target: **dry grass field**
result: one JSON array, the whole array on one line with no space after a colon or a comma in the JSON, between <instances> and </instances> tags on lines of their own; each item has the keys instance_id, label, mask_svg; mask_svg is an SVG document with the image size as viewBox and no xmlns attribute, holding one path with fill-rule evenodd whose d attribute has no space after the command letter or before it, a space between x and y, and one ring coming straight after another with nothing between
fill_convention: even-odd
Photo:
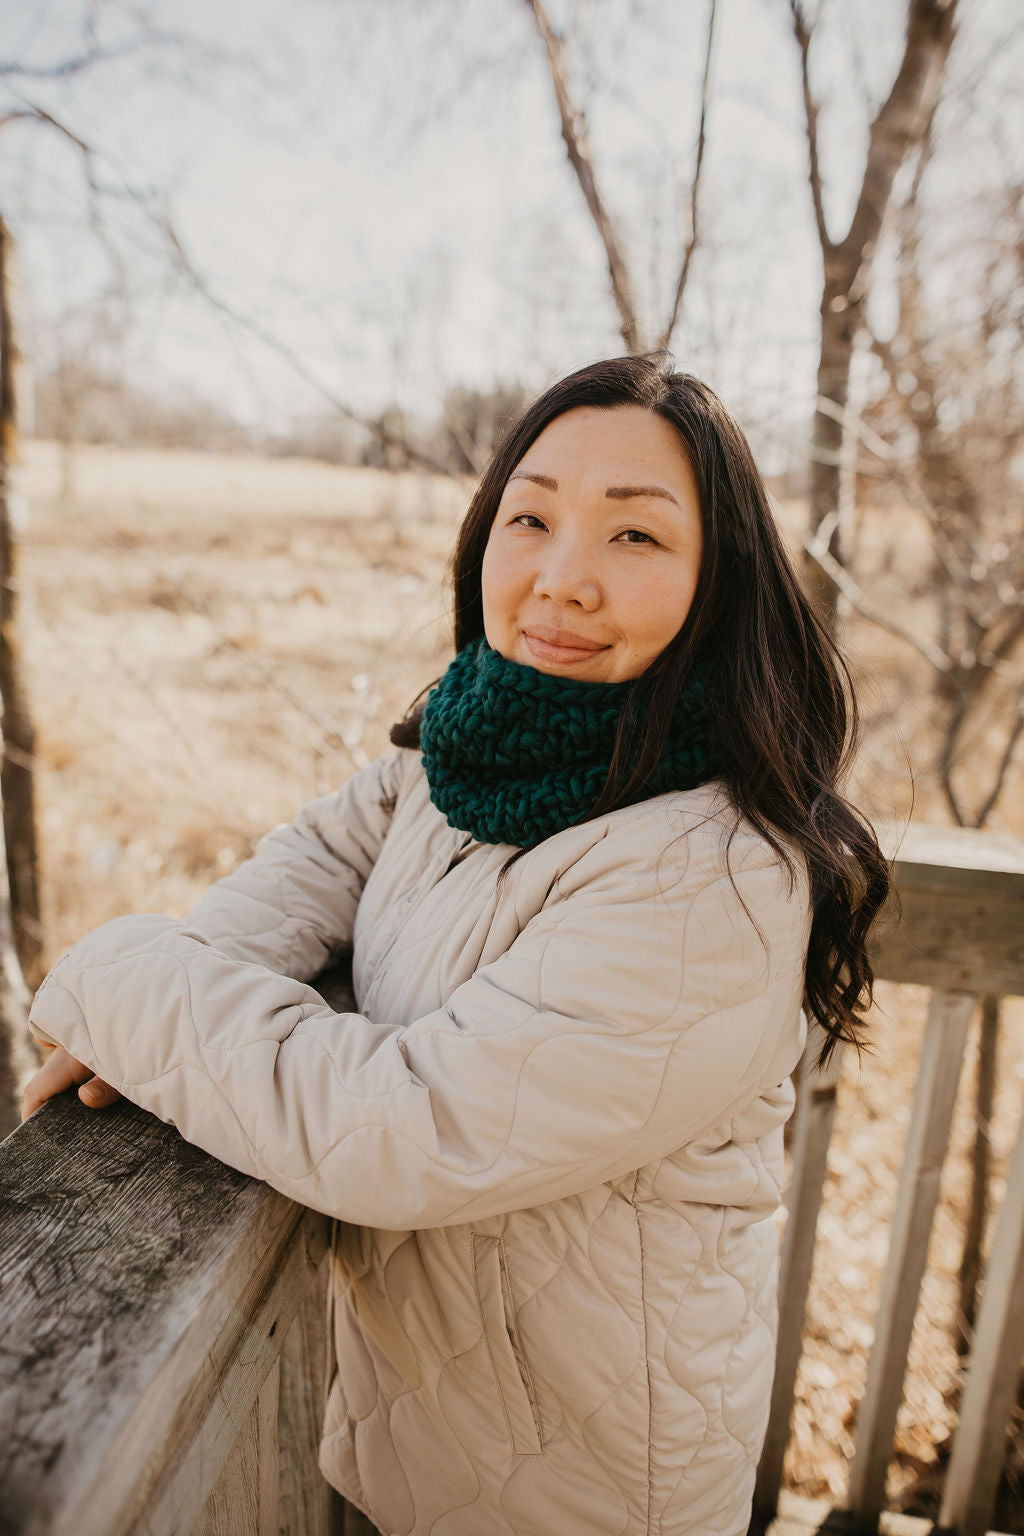
<instances>
[{"instance_id":1,"label":"dry grass field","mask_svg":"<svg viewBox=\"0 0 1024 1536\"><path fill-rule=\"evenodd\" d=\"M67 483L55 445L29 441L19 478L28 508L22 535L25 659L37 723L46 936L50 957L87 928L128 909L184 912L212 878L234 867L263 831L385 748L388 726L449 659L442 576L468 488L419 476L200 454L79 449ZM803 1494L831 1498L841 1494L895 1189L924 1019L924 992L882 987L876 1011L873 1054L847 1066L831 1158L821 1245L787 1476ZM958 1363L951 1339L959 1242L967 1190L973 1060L967 1059L890 1485L894 1506L933 1511L937 1449L955 1421ZM915 817L946 820L929 769L927 669L885 633L861 623L851 628L851 645L872 727L858 776L864 798L876 814L904 819L911 809L908 763L916 770ZM1003 1034L998 1106L992 1130L998 1184L1015 1133L1024 1076L1024 1016L1012 1005ZM876 597L911 617L928 602L913 574L923 552L910 528L894 551L878 533ZM1019 777L995 826L1024 834ZM1000 1512L1001 1529L1024 1530L1024 1502L1013 1494Z\"/></svg>"}]
</instances>

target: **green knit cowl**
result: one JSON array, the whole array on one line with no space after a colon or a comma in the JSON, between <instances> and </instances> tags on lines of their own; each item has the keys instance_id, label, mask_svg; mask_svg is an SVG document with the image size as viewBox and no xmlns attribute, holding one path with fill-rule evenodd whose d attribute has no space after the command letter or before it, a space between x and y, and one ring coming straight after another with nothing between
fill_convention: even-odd
<instances>
[{"instance_id":1,"label":"green knit cowl","mask_svg":"<svg viewBox=\"0 0 1024 1536\"><path fill-rule=\"evenodd\" d=\"M587 682L550 675L505 659L481 637L464 646L427 699L420 729L422 754L432 802L451 825L486 843L530 847L586 817L606 781L620 718L630 683ZM713 776L705 679L694 675L677 703L665 752L635 800L697 786Z\"/></svg>"}]
</instances>

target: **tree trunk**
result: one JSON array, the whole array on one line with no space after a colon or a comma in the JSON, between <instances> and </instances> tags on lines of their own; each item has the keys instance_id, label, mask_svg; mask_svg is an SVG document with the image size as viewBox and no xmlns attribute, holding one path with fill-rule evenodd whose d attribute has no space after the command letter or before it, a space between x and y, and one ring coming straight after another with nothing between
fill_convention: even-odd
<instances>
[{"instance_id":1,"label":"tree trunk","mask_svg":"<svg viewBox=\"0 0 1024 1536\"><path fill-rule=\"evenodd\" d=\"M960 1284L958 1319L958 1352L962 1355L968 1353L972 1342L981 1270L981 1256L987 1212L990 1157L990 1127L994 1107L1001 998L985 994L981 1000L981 1016L975 1090L975 1119L971 1177L971 1192L959 1278Z\"/></svg>"},{"instance_id":2,"label":"tree trunk","mask_svg":"<svg viewBox=\"0 0 1024 1536\"><path fill-rule=\"evenodd\" d=\"M818 135L818 105L813 94L809 66L812 27L799 0L790 0L794 31L800 53L808 151L809 182L824 270L821 306L821 349L818 373L818 396L844 412L848 403L850 368L873 259L898 171L910 154L924 142L934 110L953 34L957 0L909 0L904 50L901 64L888 95L870 126L867 158L854 214L844 239L833 240L826 224ZM843 425L818 410L815 417L810 516L812 538L826 517L838 513ZM834 629L837 593L834 581L810 561L807 567L808 584L826 622ZM841 561L838 527L829 542L829 554Z\"/></svg>"},{"instance_id":3,"label":"tree trunk","mask_svg":"<svg viewBox=\"0 0 1024 1536\"><path fill-rule=\"evenodd\" d=\"M0 1139L6 1137L19 1124L21 1086L37 1063L29 1043L27 1021L30 996L23 977L13 939L6 867L2 840L0 840Z\"/></svg>"},{"instance_id":4,"label":"tree trunk","mask_svg":"<svg viewBox=\"0 0 1024 1536\"><path fill-rule=\"evenodd\" d=\"M6 225L0 217L0 705L2 709L3 756L0 774L11 926L22 972L33 987L41 980L42 952L37 870L38 862L34 792L34 729L22 680L17 635L18 597L16 550L10 516L10 469L16 446L15 346L11 291L12 241Z\"/></svg>"}]
</instances>

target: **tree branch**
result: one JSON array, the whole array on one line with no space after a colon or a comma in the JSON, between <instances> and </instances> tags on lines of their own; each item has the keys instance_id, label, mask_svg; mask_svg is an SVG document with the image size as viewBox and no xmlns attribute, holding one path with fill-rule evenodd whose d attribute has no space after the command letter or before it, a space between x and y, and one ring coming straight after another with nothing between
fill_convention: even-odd
<instances>
[{"instance_id":1,"label":"tree branch","mask_svg":"<svg viewBox=\"0 0 1024 1536\"><path fill-rule=\"evenodd\" d=\"M1024 730L1024 703L1018 701L1017 716L1004 749L994 783L977 816L975 824L979 828L983 826L1001 794L1016 746Z\"/></svg>"},{"instance_id":2,"label":"tree branch","mask_svg":"<svg viewBox=\"0 0 1024 1536\"><path fill-rule=\"evenodd\" d=\"M667 349L676 324L688 278L692 259L698 243L699 234L698 217L700 184L706 144L706 127L710 95L709 86L717 0L710 0L708 25L695 165L690 198L690 233L685 247L671 310L658 345L660 349Z\"/></svg>"},{"instance_id":3,"label":"tree branch","mask_svg":"<svg viewBox=\"0 0 1024 1536\"><path fill-rule=\"evenodd\" d=\"M0 127L11 121L39 121L52 128L68 140L91 162L94 157L94 151L90 145L64 123L55 117L48 111L36 103L19 96L23 103L23 107L6 113L0 118Z\"/></svg>"},{"instance_id":4,"label":"tree branch","mask_svg":"<svg viewBox=\"0 0 1024 1536\"><path fill-rule=\"evenodd\" d=\"M197 294L212 308L284 360L294 372L340 414L366 431L385 447L397 447L411 462L451 479L451 470L428 452L417 447L402 433L396 432L381 422L362 415L345 402L278 336L251 317L238 310L213 290L196 268L166 211L150 211L150 216L161 230L181 274Z\"/></svg>"},{"instance_id":5,"label":"tree branch","mask_svg":"<svg viewBox=\"0 0 1024 1536\"><path fill-rule=\"evenodd\" d=\"M157 229L170 252L180 274L204 301L238 328L247 332L284 360L297 375L312 388L340 414L364 430L384 447L395 447L413 463L449 478L451 470L428 452L417 447L402 434L394 431L381 422L362 415L344 402L277 336L215 294L192 262L166 209L155 207L153 198L121 180L118 192L134 202ZM75 146L81 154L86 181L94 197L90 205L90 220L98 238L106 240L97 215L96 201L103 190L96 180L96 151L89 143L46 109L16 92L24 106L0 116L0 127L12 120L37 121L53 129ZM112 261L116 258L108 245L108 252Z\"/></svg>"},{"instance_id":6,"label":"tree branch","mask_svg":"<svg viewBox=\"0 0 1024 1536\"><path fill-rule=\"evenodd\" d=\"M894 620L868 598L846 569L828 551L827 542L801 532L798 536L807 554L834 582L840 592L857 612L870 621L910 645L940 673L947 674L953 670L954 664L950 657L928 638L919 636Z\"/></svg>"},{"instance_id":7,"label":"tree branch","mask_svg":"<svg viewBox=\"0 0 1024 1536\"><path fill-rule=\"evenodd\" d=\"M966 714L967 706L966 696L962 692L955 702L939 758L938 768L940 783L948 805L956 823L961 827L968 824L952 781L952 770L956 746Z\"/></svg>"},{"instance_id":8,"label":"tree branch","mask_svg":"<svg viewBox=\"0 0 1024 1536\"><path fill-rule=\"evenodd\" d=\"M561 131L570 164L575 174L604 250L612 293L620 318L620 330L627 352L636 353L642 349L632 282L613 221L600 193L589 147L586 116L582 108L572 100L562 59L562 39L554 32L541 0L525 0L533 14L544 45L561 124Z\"/></svg>"},{"instance_id":9,"label":"tree branch","mask_svg":"<svg viewBox=\"0 0 1024 1536\"><path fill-rule=\"evenodd\" d=\"M33 66L10 60L0 60L0 77L18 76L23 79L58 80L80 73L98 65L116 61L152 46L152 39L146 38L132 41L113 48L103 48L97 45L92 46L82 53L71 57L57 64L46 66ZM161 37L160 42L167 41L166 37Z\"/></svg>"},{"instance_id":10,"label":"tree branch","mask_svg":"<svg viewBox=\"0 0 1024 1536\"><path fill-rule=\"evenodd\" d=\"M977 603L971 590L972 583L968 568L944 524L943 519L915 475L900 465L894 449L858 416L848 423L849 412L824 396L817 396L816 412L849 427L868 450L886 465L889 477L926 521L936 540L936 555L970 617L983 629L989 628L992 620ZM880 342L871 334L871 346L893 378L899 370L889 351L888 343Z\"/></svg>"},{"instance_id":11,"label":"tree branch","mask_svg":"<svg viewBox=\"0 0 1024 1536\"><path fill-rule=\"evenodd\" d=\"M800 53L802 91L808 149L808 176L817 231L822 252L826 253L832 245L828 232L824 212L818 138L818 105L811 90L809 71L809 57L812 29L804 14L800 0L789 0L793 27Z\"/></svg>"},{"instance_id":12,"label":"tree branch","mask_svg":"<svg viewBox=\"0 0 1024 1536\"><path fill-rule=\"evenodd\" d=\"M1018 610L1010 621L1005 633L995 645L990 645L984 655L985 659L989 665L998 661L1004 661L1009 657L1024 634L1024 606L1021 606L1021 598L1018 594L1017 599ZM1006 608L996 616L996 619L987 627L991 630L996 624L1005 614Z\"/></svg>"},{"instance_id":13,"label":"tree branch","mask_svg":"<svg viewBox=\"0 0 1024 1536\"><path fill-rule=\"evenodd\" d=\"M935 107L945 61L952 43L957 0L910 0L905 47L901 64L888 95L870 126L867 158L860 194L849 229L841 245L849 255L863 255L862 266L869 266L897 173L911 144L922 139Z\"/></svg>"}]
</instances>

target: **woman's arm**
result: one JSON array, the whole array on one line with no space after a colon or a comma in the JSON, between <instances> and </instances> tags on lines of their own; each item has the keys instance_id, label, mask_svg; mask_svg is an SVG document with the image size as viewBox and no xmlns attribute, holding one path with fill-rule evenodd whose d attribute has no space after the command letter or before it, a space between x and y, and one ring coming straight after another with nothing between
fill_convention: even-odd
<instances>
[{"instance_id":1,"label":"woman's arm","mask_svg":"<svg viewBox=\"0 0 1024 1536\"><path fill-rule=\"evenodd\" d=\"M399 751L362 769L336 791L307 805L292 823L278 827L262 839L254 855L231 874L215 883L182 922L229 958L257 963L282 974L308 979L319 973L337 951L350 944L356 908L364 885L386 835L404 771L414 754Z\"/></svg>"},{"instance_id":2,"label":"woman's arm","mask_svg":"<svg viewBox=\"0 0 1024 1536\"><path fill-rule=\"evenodd\" d=\"M226 955L201 933L153 916L114 920L88 937L57 966L35 1001L32 1020L121 1092L179 1128L184 1137L305 1204L361 1224L404 1229L459 1222L576 1193L669 1154L786 1077L800 1053L799 1009L808 922L805 885L794 887L763 845L754 843L755 858L734 856L734 875L710 878L695 891L685 873L671 885L665 859L630 860L629 879L586 881L538 913L507 952L456 990L444 1007L401 1028L380 1027L361 1015L337 1016L303 983ZM614 871L615 856L607 838L595 852Z\"/></svg>"},{"instance_id":3,"label":"woman's arm","mask_svg":"<svg viewBox=\"0 0 1024 1536\"><path fill-rule=\"evenodd\" d=\"M307 805L292 823L281 825L262 839L254 855L228 876L215 883L179 925L199 933L225 956L305 979L315 976L351 939L355 910L364 884L388 829L403 770L411 754L397 752L357 773L338 790ZM91 1108L106 1108L122 1095L62 1047L55 1048L28 1083L23 1100L23 1119L54 1095L77 1085L80 1099ZM54 1046L36 1023L35 1032L43 1048Z\"/></svg>"}]
</instances>

